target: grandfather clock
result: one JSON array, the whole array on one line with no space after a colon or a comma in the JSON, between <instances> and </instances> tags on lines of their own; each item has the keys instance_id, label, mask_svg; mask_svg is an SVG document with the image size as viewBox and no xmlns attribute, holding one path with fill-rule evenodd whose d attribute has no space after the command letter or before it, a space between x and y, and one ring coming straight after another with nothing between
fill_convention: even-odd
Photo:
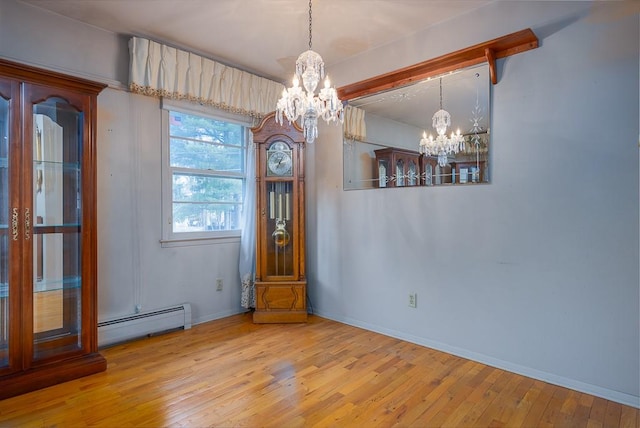
<instances>
[{"instance_id":1,"label":"grandfather clock","mask_svg":"<svg viewBox=\"0 0 640 428\"><path fill-rule=\"evenodd\" d=\"M275 113L271 113L256 127L251 129L256 152L257 220L256 229L256 280L255 284L256 306L253 318L254 323L282 323L307 322L306 299L305 254L305 209L304 186L304 138L302 130L296 123L279 125L275 119Z\"/></svg>"}]
</instances>

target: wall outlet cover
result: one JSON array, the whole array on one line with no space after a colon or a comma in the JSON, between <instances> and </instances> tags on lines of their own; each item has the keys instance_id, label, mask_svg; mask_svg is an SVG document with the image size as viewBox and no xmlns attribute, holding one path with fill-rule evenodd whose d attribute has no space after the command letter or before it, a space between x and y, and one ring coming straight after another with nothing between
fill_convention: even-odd
<instances>
[{"instance_id":1,"label":"wall outlet cover","mask_svg":"<svg viewBox=\"0 0 640 428\"><path fill-rule=\"evenodd\" d=\"M417 293L410 293L409 296L409 307L414 308L418 307L417 306Z\"/></svg>"}]
</instances>

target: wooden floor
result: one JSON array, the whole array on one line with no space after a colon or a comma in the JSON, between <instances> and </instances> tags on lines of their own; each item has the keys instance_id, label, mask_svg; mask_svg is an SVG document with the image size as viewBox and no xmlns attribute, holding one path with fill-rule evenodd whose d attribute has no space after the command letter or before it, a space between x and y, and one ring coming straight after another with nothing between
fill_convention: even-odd
<instances>
[{"instance_id":1,"label":"wooden floor","mask_svg":"<svg viewBox=\"0 0 640 428\"><path fill-rule=\"evenodd\" d=\"M0 401L0 427L74 427L78 426L139 427L183 426L188 427L389 427L393 426L412 427L445 426L456 427L601 427L639 427L640 419L637 409L507 372L395 339L313 316L307 324L273 325L254 325L247 313L195 326L190 329L112 347L101 351L108 361L108 371L42 390Z\"/></svg>"}]
</instances>

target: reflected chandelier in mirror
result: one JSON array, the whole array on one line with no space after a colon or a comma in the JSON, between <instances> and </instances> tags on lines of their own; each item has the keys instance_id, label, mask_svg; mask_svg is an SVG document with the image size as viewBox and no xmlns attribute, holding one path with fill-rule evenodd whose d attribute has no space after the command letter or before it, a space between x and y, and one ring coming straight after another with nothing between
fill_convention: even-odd
<instances>
[{"instance_id":1,"label":"reflected chandelier in mirror","mask_svg":"<svg viewBox=\"0 0 640 428\"><path fill-rule=\"evenodd\" d=\"M352 135L344 140L344 189L355 189L450 184L460 184L488 182L489 124L490 87L488 66L484 64L384 92L355 99L349 102L350 108L360 110L366 135ZM448 130L452 136L444 135Z\"/></svg>"},{"instance_id":2,"label":"reflected chandelier in mirror","mask_svg":"<svg viewBox=\"0 0 640 428\"><path fill-rule=\"evenodd\" d=\"M345 111L344 140L344 189L389 188L393 187L476 184L489 182L490 139L490 85L497 82L496 59L535 48L539 45L536 36L528 29L389 73L339 88L338 95L349 103Z\"/></svg>"}]
</instances>

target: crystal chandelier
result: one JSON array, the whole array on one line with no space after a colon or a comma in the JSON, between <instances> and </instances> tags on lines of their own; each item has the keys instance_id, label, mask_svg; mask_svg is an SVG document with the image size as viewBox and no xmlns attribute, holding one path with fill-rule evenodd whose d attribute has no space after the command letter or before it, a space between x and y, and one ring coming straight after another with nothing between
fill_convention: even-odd
<instances>
[{"instance_id":1,"label":"crystal chandelier","mask_svg":"<svg viewBox=\"0 0 640 428\"><path fill-rule=\"evenodd\" d=\"M464 137L460 133L459 129L455 135L452 131L450 139L446 135L447 128L451 125L451 117L449 113L443 109L442 98L442 78L440 78L440 109L433 116L432 121L432 125L436 130L438 134L435 139L430 135L427 139L426 130L419 144L419 149L420 153L430 156L438 156L438 162L439 166L444 167L448 162L448 155L456 153L463 149L464 143Z\"/></svg>"},{"instance_id":2,"label":"crystal chandelier","mask_svg":"<svg viewBox=\"0 0 640 428\"><path fill-rule=\"evenodd\" d=\"M296 73L293 79L293 86L283 90L282 97L278 100L276 110L276 123L283 124L283 114L290 123L302 117L302 124L306 143L313 143L318 134L317 126L318 116L328 123L334 122L342 124L344 119L342 102L338 99L336 90L330 86L328 76L324 81L324 88L315 94L317 86L321 79L325 77L324 63L320 55L312 50L312 1L309 0L309 50L301 54L296 61ZM304 90L299 85L302 79Z\"/></svg>"}]
</instances>

